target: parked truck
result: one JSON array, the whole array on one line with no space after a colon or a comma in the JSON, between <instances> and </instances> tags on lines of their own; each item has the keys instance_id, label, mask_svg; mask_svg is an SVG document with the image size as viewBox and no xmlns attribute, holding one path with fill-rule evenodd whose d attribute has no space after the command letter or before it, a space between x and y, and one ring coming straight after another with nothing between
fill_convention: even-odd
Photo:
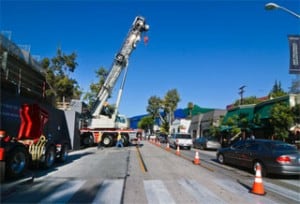
<instances>
[{"instance_id":1,"label":"parked truck","mask_svg":"<svg viewBox=\"0 0 300 204\"><path fill-rule=\"evenodd\" d=\"M55 161L66 161L68 156L68 152L71 147L69 134L66 125L66 121L64 112L56 108L50 103L45 96L45 92L48 87L45 76L39 63L31 57L30 53L20 48L4 35L0 35L0 57L1 73L0 94L1 100L0 107L1 111L0 120L0 160L1 176L0 180L3 181L8 178L14 178L21 177L29 167L37 167L48 168L52 166Z\"/></svg>"},{"instance_id":2,"label":"parked truck","mask_svg":"<svg viewBox=\"0 0 300 204\"><path fill-rule=\"evenodd\" d=\"M141 16L137 16L134 21L120 50L115 57L112 66L106 79L98 94L95 102L91 110L91 114L81 122L82 126L80 130L81 136L81 142L83 146L89 146L96 143L101 143L103 146L108 147L113 146L116 142L118 134L121 134L124 145L129 145L130 140L136 140L141 133L140 131L129 129L129 120L124 116L118 114L118 109L123 90L127 72L129 58L132 52L136 47L141 38L142 33L148 31L150 25L146 24L145 18ZM107 101L122 71L124 71L124 75L118 94L114 110L111 114L104 110L107 108Z\"/></svg>"}]
</instances>

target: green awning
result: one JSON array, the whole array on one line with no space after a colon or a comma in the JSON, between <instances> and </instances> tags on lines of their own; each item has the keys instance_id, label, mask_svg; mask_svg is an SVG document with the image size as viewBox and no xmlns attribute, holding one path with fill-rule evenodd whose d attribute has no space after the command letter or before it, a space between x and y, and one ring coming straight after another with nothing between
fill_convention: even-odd
<instances>
[{"instance_id":1,"label":"green awning","mask_svg":"<svg viewBox=\"0 0 300 204\"><path fill-rule=\"evenodd\" d=\"M272 107L276 104L282 102L280 103L285 103L289 104L289 96L287 95L288 96L279 97L271 100L265 101L260 103L255 106L254 113L255 115L259 115L260 119L266 119L270 117Z\"/></svg>"},{"instance_id":2,"label":"green awning","mask_svg":"<svg viewBox=\"0 0 300 204\"><path fill-rule=\"evenodd\" d=\"M254 113L254 106L256 105L240 105L242 106L238 106L232 109L228 110L224 118L223 122L225 122L226 123L229 118L240 117L247 118L249 122L251 120L252 120Z\"/></svg>"},{"instance_id":3,"label":"green awning","mask_svg":"<svg viewBox=\"0 0 300 204\"><path fill-rule=\"evenodd\" d=\"M199 105L194 105L192 110L191 113L192 116L200 114L202 114L215 110L212 108L204 108L197 106ZM186 115L189 115L189 111L191 111L187 108L185 108L184 111Z\"/></svg>"}]
</instances>

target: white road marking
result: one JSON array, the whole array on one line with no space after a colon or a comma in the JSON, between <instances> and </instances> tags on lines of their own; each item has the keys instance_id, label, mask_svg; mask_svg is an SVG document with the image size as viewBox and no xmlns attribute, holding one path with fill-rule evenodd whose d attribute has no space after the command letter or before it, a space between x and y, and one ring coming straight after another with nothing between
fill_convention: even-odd
<instances>
[{"instance_id":1,"label":"white road marking","mask_svg":"<svg viewBox=\"0 0 300 204\"><path fill-rule=\"evenodd\" d=\"M40 201L40 204L51 203L60 203L60 204L68 202L70 199L78 190L85 182L86 181L80 180L70 180L72 181L68 181L55 190L55 192Z\"/></svg>"},{"instance_id":2,"label":"white road marking","mask_svg":"<svg viewBox=\"0 0 300 204\"><path fill-rule=\"evenodd\" d=\"M208 190L206 186L204 185L202 185L197 182L193 180L185 179L181 179L177 182L186 189L186 191L192 195L199 203L225 203L219 196L215 195L212 191Z\"/></svg>"},{"instance_id":3,"label":"white road marking","mask_svg":"<svg viewBox=\"0 0 300 204\"><path fill-rule=\"evenodd\" d=\"M175 204L175 202L168 191L165 186L161 180L144 180L144 186L146 195L148 202L148 204L159 204L157 203L164 204Z\"/></svg>"},{"instance_id":4,"label":"white road marking","mask_svg":"<svg viewBox=\"0 0 300 204\"><path fill-rule=\"evenodd\" d=\"M120 204L121 202L123 189L124 183L124 179L118 179L116 180L104 180L100 187L99 191L98 191L96 196L93 202L91 203L96 204L100 204L98 203L105 204Z\"/></svg>"}]
</instances>

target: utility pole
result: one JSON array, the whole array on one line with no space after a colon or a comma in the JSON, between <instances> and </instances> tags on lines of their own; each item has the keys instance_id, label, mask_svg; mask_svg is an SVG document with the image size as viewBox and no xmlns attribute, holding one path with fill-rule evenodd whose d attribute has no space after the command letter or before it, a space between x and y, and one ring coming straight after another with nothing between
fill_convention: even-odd
<instances>
[{"instance_id":1,"label":"utility pole","mask_svg":"<svg viewBox=\"0 0 300 204\"><path fill-rule=\"evenodd\" d=\"M239 88L240 92L239 90L240 100L240 105L244 104L243 103L243 93L245 92L244 89L246 86L244 85Z\"/></svg>"}]
</instances>

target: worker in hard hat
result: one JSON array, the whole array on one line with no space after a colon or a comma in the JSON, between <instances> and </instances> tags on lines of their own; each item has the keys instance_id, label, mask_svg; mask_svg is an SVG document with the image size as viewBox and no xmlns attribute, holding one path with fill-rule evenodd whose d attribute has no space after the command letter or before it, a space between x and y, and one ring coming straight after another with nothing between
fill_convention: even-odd
<instances>
[{"instance_id":1,"label":"worker in hard hat","mask_svg":"<svg viewBox=\"0 0 300 204\"><path fill-rule=\"evenodd\" d=\"M124 147L121 134L119 131L117 139L116 147Z\"/></svg>"}]
</instances>

